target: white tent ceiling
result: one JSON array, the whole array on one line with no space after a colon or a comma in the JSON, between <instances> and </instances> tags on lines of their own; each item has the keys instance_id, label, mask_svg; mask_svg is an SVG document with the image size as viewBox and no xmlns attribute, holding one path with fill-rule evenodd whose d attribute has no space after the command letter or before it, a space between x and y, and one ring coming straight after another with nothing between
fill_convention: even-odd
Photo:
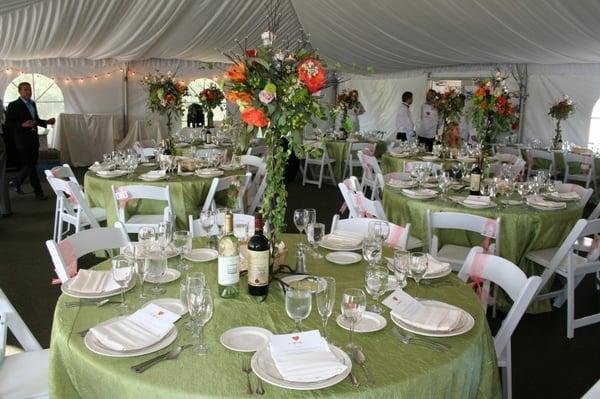
<instances>
[{"instance_id":1,"label":"white tent ceiling","mask_svg":"<svg viewBox=\"0 0 600 399\"><path fill-rule=\"evenodd\" d=\"M474 63L532 63L547 64L600 62L600 2L596 0L413 0L281 0L282 19L279 37L296 37L301 26L310 34L313 44L326 59L347 64L371 65L377 73L404 70L432 66ZM11 60L54 58L71 58L133 60L156 58L195 60L211 62L226 61L220 51L232 48L233 40L248 36L251 43L255 43L260 32L265 29L265 7L269 0L127 0L7 0L0 3L0 59Z\"/></svg>"}]
</instances>

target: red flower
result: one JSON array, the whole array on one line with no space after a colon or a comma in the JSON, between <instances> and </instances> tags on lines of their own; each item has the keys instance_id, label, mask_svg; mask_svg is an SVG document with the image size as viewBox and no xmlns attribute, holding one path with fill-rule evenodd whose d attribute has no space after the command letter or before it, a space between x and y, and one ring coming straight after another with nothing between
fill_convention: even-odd
<instances>
[{"instance_id":1,"label":"red flower","mask_svg":"<svg viewBox=\"0 0 600 399\"><path fill-rule=\"evenodd\" d=\"M246 56L249 57L256 57L257 53L256 49L247 49L246 52Z\"/></svg>"},{"instance_id":2,"label":"red flower","mask_svg":"<svg viewBox=\"0 0 600 399\"><path fill-rule=\"evenodd\" d=\"M184 83L180 81L181 82L177 82L175 86L177 91L180 93L184 93L186 91L187 87Z\"/></svg>"},{"instance_id":3,"label":"red flower","mask_svg":"<svg viewBox=\"0 0 600 399\"><path fill-rule=\"evenodd\" d=\"M269 121L266 115L262 109L251 107L247 107L242 112L241 116L243 121L247 124L261 128L268 126Z\"/></svg>"},{"instance_id":4,"label":"red flower","mask_svg":"<svg viewBox=\"0 0 600 399\"><path fill-rule=\"evenodd\" d=\"M299 63L296 69L300 80L307 86L308 90L311 94L316 92L320 90L324 87L326 79L326 75L325 70L320 62L314 59L308 58L303 61Z\"/></svg>"},{"instance_id":5,"label":"red flower","mask_svg":"<svg viewBox=\"0 0 600 399\"><path fill-rule=\"evenodd\" d=\"M169 93L170 94L166 94L164 97L165 102L168 104L172 103L175 99L175 97L174 95Z\"/></svg>"}]
</instances>

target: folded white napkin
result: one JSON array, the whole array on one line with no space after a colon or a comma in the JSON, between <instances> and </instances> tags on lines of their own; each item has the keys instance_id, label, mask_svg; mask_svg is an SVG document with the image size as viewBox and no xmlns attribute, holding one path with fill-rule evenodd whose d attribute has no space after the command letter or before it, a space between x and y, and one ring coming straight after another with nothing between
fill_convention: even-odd
<instances>
[{"instance_id":1,"label":"folded white napkin","mask_svg":"<svg viewBox=\"0 0 600 399\"><path fill-rule=\"evenodd\" d=\"M119 289L120 287L113 279L111 271L99 271L81 269L78 273L72 280L70 284L69 289L75 292L90 294L99 294Z\"/></svg>"},{"instance_id":2,"label":"folded white napkin","mask_svg":"<svg viewBox=\"0 0 600 399\"><path fill-rule=\"evenodd\" d=\"M580 195L576 192L554 192L549 194L550 197L553 197L558 199L569 200L579 200L581 199Z\"/></svg>"},{"instance_id":3,"label":"folded white napkin","mask_svg":"<svg viewBox=\"0 0 600 399\"><path fill-rule=\"evenodd\" d=\"M414 184L412 181L408 180L401 180L393 178L389 178L391 179L388 179L387 184L392 187L401 188L408 188L413 186Z\"/></svg>"},{"instance_id":4,"label":"folded white napkin","mask_svg":"<svg viewBox=\"0 0 600 399\"><path fill-rule=\"evenodd\" d=\"M446 262L442 262L436 259L432 256L428 254L427 253L428 263L428 267L425 276L429 275L433 275L444 272L445 271L450 267L450 264Z\"/></svg>"},{"instance_id":5,"label":"folded white napkin","mask_svg":"<svg viewBox=\"0 0 600 399\"><path fill-rule=\"evenodd\" d=\"M270 351L276 367L283 378L288 381L301 382L312 382L325 380L341 373L349 367L344 364L331 352L327 343L316 330L301 333L280 335L275 335L271 337L269 345Z\"/></svg>"},{"instance_id":6,"label":"folded white napkin","mask_svg":"<svg viewBox=\"0 0 600 399\"><path fill-rule=\"evenodd\" d=\"M166 171L164 170L153 170L144 174L145 177L150 178L160 178L165 177L166 173Z\"/></svg>"},{"instance_id":7,"label":"folded white napkin","mask_svg":"<svg viewBox=\"0 0 600 399\"><path fill-rule=\"evenodd\" d=\"M415 190L403 189L402 192L408 195L415 196L419 196L426 197L433 196L437 195L437 191L429 189L423 189Z\"/></svg>"},{"instance_id":8,"label":"folded white napkin","mask_svg":"<svg viewBox=\"0 0 600 399\"><path fill-rule=\"evenodd\" d=\"M526 202L531 205L553 209L561 209L566 207L566 203L564 202L547 201L542 198L543 197L537 196L529 196L531 197L527 197Z\"/></svg>"},{"instance_id":9,"label":"folded white napkin","mask_svg":"<svg viewBox=\"0 0 600 399\"><path fill-rule=\"evenodd\" d=\"M463 200L464 204L477 205L490 205L491 201L489 196L482 196L470 195Z\"/></svg>"},{"instance_id":10,"label":"folded white napkin","mask_svg":"<svg viewBox=\"0 0 600 399\"><path fill-rule=\"evenodd\" d=\"M99 340L101 344L113 350L120 351L128 351L137 350L148 347L158 342L163 338L174 328L173 324L180 316L154 304L149 304L129 316L104 325L91 328L90 332Z\"/></svg>"},{"instance_id":11,"label":"folded white napkin","mask_svg":"<svg viewBox=\"0 0 600 399\"><path fill-rule=\"evenodd\" d=\"M330 244L335 246L350 247L355 247L361 245L363 239L362 235L353 232L336 230L332 232L324 237L323 240L326 244Z\"/></svg>"},{"instance_id":12,"label":"folded white napkin","mask_svg":"<svg viewBox=\"0 0 600 399\"><path fill-rule=\"evenodd\" d=\"M96 173L101 176L111 176L116 174L118 172L114 170L98 170Z\"/></svg>"}]
</instances>

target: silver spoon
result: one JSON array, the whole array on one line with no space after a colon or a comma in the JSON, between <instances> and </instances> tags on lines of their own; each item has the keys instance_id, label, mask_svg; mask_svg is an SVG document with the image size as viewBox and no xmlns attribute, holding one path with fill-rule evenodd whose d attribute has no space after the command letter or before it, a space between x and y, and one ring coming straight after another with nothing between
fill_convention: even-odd
<instances>
[{"instance_id":1,"label":"silver spoon","mask_svg":"<svg viewBox=\"0 0 600 399\"><path fill-rule=\"evenodd\" d=\"M165 354L160 355L147 361L131 367L132 371L138 373L142 373L156 364L165 360L172 360L176 359L182 351L194 345L189 344L174 348L170 351Z\"/></svg>"},{"instance_id":2,"label":"silver spoon","mask_svg":"<svg viewBox=\"0 0 600 399\"><path fill-rule=\"evenodd\" d=\"M97 301L89 301L69 302L65 302L65 306L68 307L90 306L93 306L100 307L110 302L110 299L103 299L105 300Z\"/></svg>"},{"instance_id":3,"label":"silver spoon","mask_svg":"<svg viewBox=\"0 0 600 399\"><path fill-rule=\"evenodd\" d=\"M364 372L367 379L367 381L369 385L373 385L375 382L373 378L370 373L366 367L365 362L366 364L366 358L364 354L361 350L357 349L353 349L353 356L355 361L360 365Z\"/></svg>"}]
</instances>

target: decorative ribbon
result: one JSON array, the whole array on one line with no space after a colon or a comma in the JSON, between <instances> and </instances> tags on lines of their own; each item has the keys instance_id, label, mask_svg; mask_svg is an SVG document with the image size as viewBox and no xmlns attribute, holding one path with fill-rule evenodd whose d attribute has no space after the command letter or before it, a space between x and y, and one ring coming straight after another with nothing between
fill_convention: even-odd
<instances>
[{"instance_id":1,"label":"decorative ribbon","mask_svg":"<svg viewBox=\"0 0 600 399\"><path fill-rule=\"evenodd\" d=\"M485 268L490 255L482 253L475 254L471 265L471 269L469 275L471 282L469 285L473 288L483 303L485 303L488 305L493 305L495 302L495 298L491 297L487 291L483 287L485 280L481 277Z\"/></svg>"},{"instance_id":2,"label":"decorative ribbon","mask_svg":"<svg viewBox=\"0 0 600 399\"><path fill-rule=\"evenodd\" d=\"M359 216L361 217L368 218L372 218L373 216L364 209L364 194L361 192L354 192L353 194L355 206L358 210Z\"/></svg>"},{"instance_id":3,"label":"decorative ribbon","mask_svg":"<svg viewBox=\"0 0 600 399\"><path fill-rule=\"evenodd\" d=\"M588 261L597 261L600 256L600 235L596 234L593 239L590 249L586 258L587 258Z\"/></svg>"},{"instance_id":4,"label":"decorative ribbon","mask_svg":"<svg viewBox=\"0 0 600 399\"><path fill-rule=\"evenodd\" d=\"M74 277L77 273L77 257L73 248L70 242L66 239L61 241L57 244L60 252L67 265L67 273L69 278ZM52 284L61 284L61 280L58 278L52 279Z\"/></svg>"},{"instance_id":5,"label":"decorative ribbon","mask_svg":"<svg viewBox=\"0 0 600 399\"><path fill-rule=\"evenodd\" d=\"M404 227L395 224L389 223L388 223L390 227L390 230L387 242L388 246L392 247L397 248L398 243L404 232Z\"/></svg>"},{"instance_id":6,"label":"decorative ribbon","mask_svg":"<svg viewBox=\"0 0 600 399\"><path fill-rule=\"evenodd\" d=\"M128 203L132 200L127 190L123 187L118 187L117 190L115 194L116 199L118 200L119 206L121 209L125 209Z\"/></svg>"},{"instance_id":7,"label":"decorative ribbon","mask_svg":"<svg viewBox=\"0 0 600 399\"><path fill-rule=\"evenodd\" d=\"M344 179L343 184L351 191L357 191L357 189L354 185L353 181L350 179ZM340 207L339 211L337 211L341 214L342 214L347 210L348 206L345 201L344 201Z\"/></svg>"},{"instance_id":8,"label":"decorative ribbon","mask_svg":"<svg viewBox=\"0 0 600 399\"><path fill-rule=\"evenodd\" d=\"M571 184L570 192L577 192L577 185L575 184Z\"/></svg>"},{"instance_id":9,"label":"decorative ribbon","mask_svg":"<svg viewBox=\"0 0 600 399\"><path fill-rule=\"evenodd\" d=\"M484 238L482 244L483 250L484 248L485 253L489 253L490 239L496 239L497 235L497 228L498 228L496 219L490 219L488 218L484 224L481 234Z\"/></svg>"}]
</instances>

